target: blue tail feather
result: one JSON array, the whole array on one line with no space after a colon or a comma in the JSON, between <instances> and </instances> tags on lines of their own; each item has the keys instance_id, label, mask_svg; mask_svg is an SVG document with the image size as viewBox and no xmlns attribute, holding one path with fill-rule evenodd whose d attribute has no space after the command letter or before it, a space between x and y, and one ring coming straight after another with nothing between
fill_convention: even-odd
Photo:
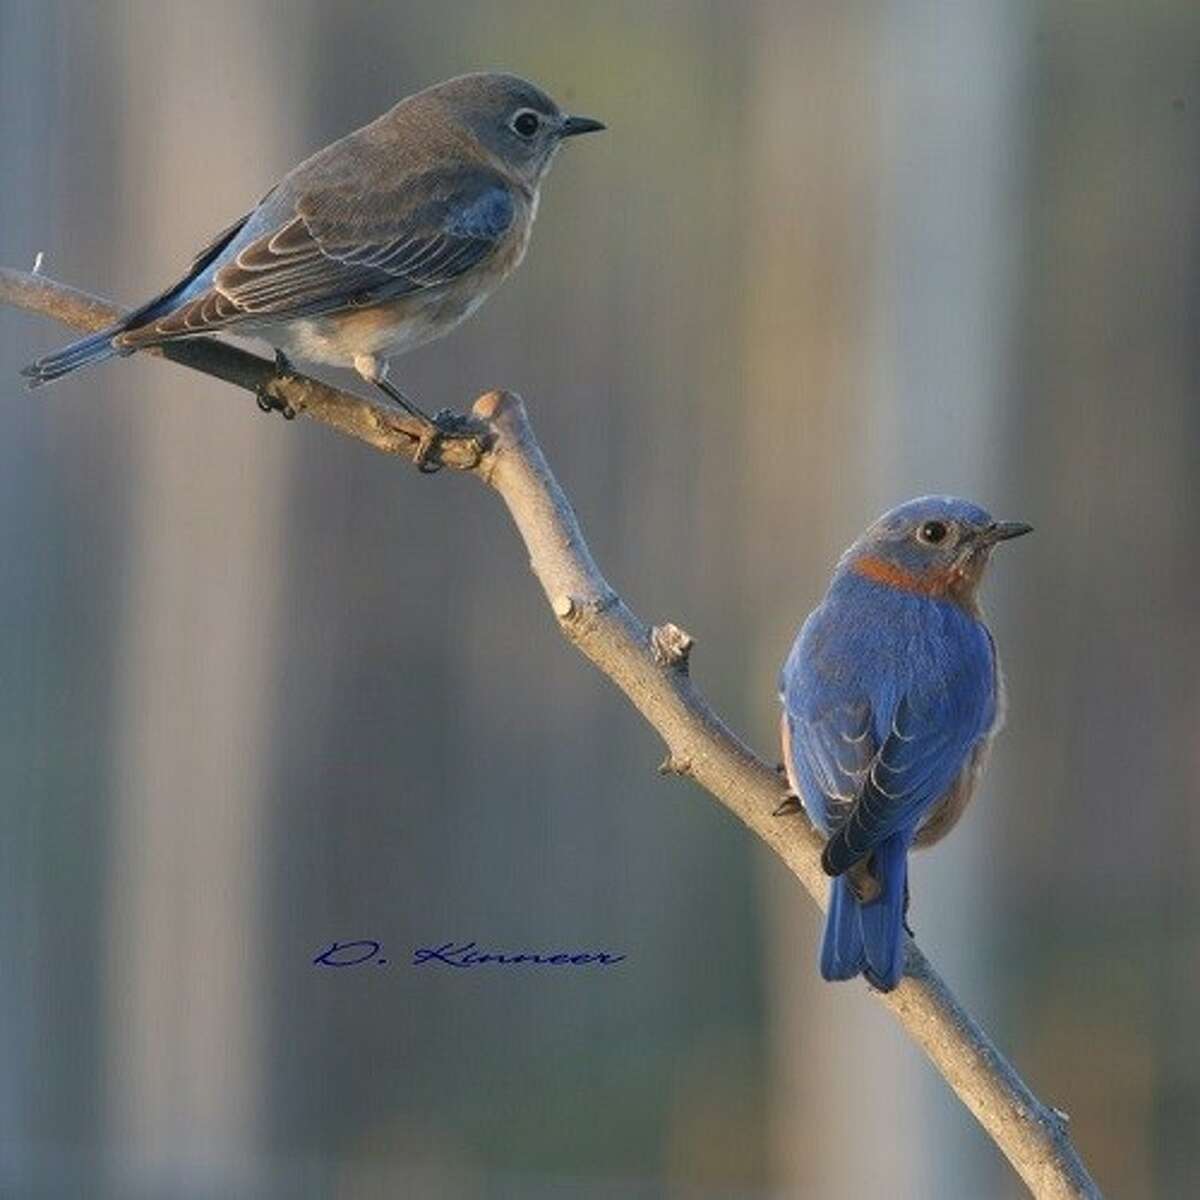
<instances>
[{"instance_id":1,"label":"blue tail feather","mask_svg":"<svg viewBox=\"0 0 1200 1200\"><path fill-rule=\"evenodd\" d=\"M864 946L867 965L865 973L869 981L882 990L891 991L898 983L904 968L904 933L903 926L909 838L903 831L888 838L874 851L872 872L882 885L881 895L875 900L860 906Z\"/></svg>"},{"instance_id":2,"label":"blue tail feather","mask_svg":"<svg viewBox=\"0 0 1200 1200\"><path fill-rule=\"evenodd\" d=\"M826 920L820 959L820 970L823 977L829 981L850 979L861 973L866 964L860 908L847 879L842 875L831 880L830 902Z\"/></svg>"},{"instance_id":3,"label":"blue tail feather","mask_svg":"<svg viewBox=\"0 0 1200 1200\"><path fill-rule=\"evenodd\" d=\"M24 368L21 374L30 380L29 387L35 388L69 373L83 366L102 361L119 353L111 340L123 329L123 323L112 326L74 342Z\"/></svg>"},{"instance_id":4,"label":"blue tail feather","mask_svg":"<svg viewBox=\"0 0 1200 1200\"><path fill-rule=\"evenodd\" d=\"M114 324L98 332L78 340L24 368L21 373L29 380L29 387L34 388L63 376L81 367L102 361L114 356L132 353L135 348L114 346L113 339L124 332L138 329L204 290L211 280L220 256L233 242L253 214L247 214L224 230L199 253L185 277ZM157 339L142 338L142 347Z\"/></svg>"},{"instance_id":5,"label":"blue tail feather","mask_svg":"<svg viewBox=\"0 0 1200 1200\"><path fill-rule=\"evenodd\" d=\"M890 992L898 983L904 968L904 913L909 835L903 831L888 837L874 852L870 872L882 885L881 895L866 904L856 898L846 875L833 878L820 960L821 975L827 980L845 980L862 973L878 989Z\"/></svg>"},{"instance_id":6,"label":"blue tail feather","mask_svg":"<svg viewBox=\"0 0 1200 1200\"><path fill-rule=\"evenodd\" d=\"M116 346L113 340L119 335L147 324L203 286L203 279L190 276L186 280L148 302L108 327L78 340L40 359L23 369L21 374L29 380L29 387L34 388L57 379L79 368L119 355L124 356L134 352L133 348ZM148 344L149 339L144 339L142 344Z\"/></svg>"}]
</instances>

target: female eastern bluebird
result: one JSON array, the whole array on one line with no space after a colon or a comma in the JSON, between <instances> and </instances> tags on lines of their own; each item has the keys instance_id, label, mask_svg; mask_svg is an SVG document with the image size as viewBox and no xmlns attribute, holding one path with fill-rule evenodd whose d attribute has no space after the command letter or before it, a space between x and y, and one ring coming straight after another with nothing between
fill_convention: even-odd
<instances>
[{"instance_id":1,"label":"female eastern bluebird","mask_svg":"<svg viewBox=\"0 0 1200 1200\"><path fill-rule=\"evenodd\" d=\"M474 311L522 260L538 205L540 184L563 139L605 128L595 119L567 115L537 86L509 74L479 73L454 78L408 97L372 123L340 139L294 168L252 211L216 236L198 255L184 278L116 324L37 361L23 371L35 387L90 363L171 340L226 330L261 334L281 350L315 362L351 367L404 404L402 396L384 383L388 358L445 334Z\"/></svg>"},{"instance_id":2,"label":"female eastern bluebird","mask_svg":"<svg viewBox=\"0 0 1200 1200\"><path fill-rule=\"evenodd\" d=\"M821 865L833 879L820 959L822 977L834 981L862 974L878 989L891 991L902 976L909 848L935 843L954 826L969 801L1002 718L1003 687L994 643L977 604L977 590L995 544L1031 531L1029 524L994 521L986 511L959 498L932 496L913 500L883 515L842 555L823 603L808 616L780 672L783 756L790 784L816 826L827 836Z\"/></svg>"}]
</instances>

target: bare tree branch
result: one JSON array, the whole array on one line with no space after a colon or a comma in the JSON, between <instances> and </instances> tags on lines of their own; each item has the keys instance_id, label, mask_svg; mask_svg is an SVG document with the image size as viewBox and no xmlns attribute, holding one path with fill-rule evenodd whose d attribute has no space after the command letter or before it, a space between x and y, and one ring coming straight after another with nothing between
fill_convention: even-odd
<instances>
[{"instance_id":1,"label":"bare tree branch","mask_svg":"<svg viewBox=\"0 0 1200 1200\"><path fill-rule=\"evenodd\" d=\"M213 338L196 338L142 350L216 377L255 394L268 396L273 402L326 425L386 453L413 458L418 446L431 427L382 398L371 399L331 386L297 372L279 377L274 362ZM113 303L36 274L0 267L0 302L46 315L81 330L96 331L119 320L125 311ZM484 426L464 426L457 435L438 438L427 459L432 464L468 470L478 465L489 434Z\"/></svg>"},{"instance_id":2,"label":"bare tree branch","mask_svg":"<svg viewBox=\"0 0 1200 1200\"><path fill-rule=\"evenodd\" d=\"M663 739L669 752L661 770L691 777L727 807L780 857L823 909L829 884L820 867L821 838L802 815L784 819L772 815L785 791L779 776L730 731L697 690L689 675L690 637L671 623L650 628L633 613L602 576L591 555L570 505L546 462L518 396L493 391L475 401L468 434L445 439L434 454L438 462L475 473L500 494L529 553L531 565L565 637L621 689ZM1066 1116L1038 1100L914 944L908 942L905 978L892 994L875 994L928 1056L1040 1200L1098 1200L1100 1195L1068 1137ZM424 431L421 423L389 405L336 389L297 373L278 380L272 362L215 341L197 340L163 347L164 357L255 392L266 386L295 410L385 452L411 457ZM0 301L51 316L82 329L99 329L121 315L114 305L39 276L0 267Z\"/></svg>"}]
</instances>

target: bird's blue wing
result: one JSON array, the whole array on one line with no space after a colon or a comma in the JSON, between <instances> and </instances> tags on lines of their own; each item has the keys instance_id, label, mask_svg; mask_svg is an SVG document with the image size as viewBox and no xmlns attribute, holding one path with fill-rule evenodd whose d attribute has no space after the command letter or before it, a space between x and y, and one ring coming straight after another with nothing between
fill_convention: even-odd
<instances>
[{"instance_id":1,"label":"bird's blue wing","mask_svg":"<svg viewBox=\"0 0 1200 1200\"><path fill-rule=\"evenodd\" d=\"M817 710L792 711L787 705L785 690L784 735L784 753L790 773L811 820L827 834L843 825L857 802L877 751L873 730L873 715L866 701L837 703Z\"/></svg>"},{"instance_id":2,"label":"bird's blue wing","mask_svg":"<svg viewBox=\"0 0 1200 1200\"><path fill-rule=\"evenodd\" d=\"M995 669L991 641L983 625L966 614L946 610L936 639L901 637L906 611L898 598L892 608L867 620L824 605L808 619L781 672L780 690L784 708L784 751L796 786L812 820L828 837L823 864L831 874L841 874L897 831L915 828L925 812L945 794L956 778L972 746L992 727L995 715Z\"/></svg>"},{"instance_id":3,"label":"bird's blue wing","mask_svg":"<svg viewBox=\"0 0 1200 1200\"><path fill-rule=\"evenodd\" d=\"M813 823L827 835L842 825L856 803L878 748L870 692L838 668L841 632L828 607L824 605L809 615L779 674L779 692L783 710L783 751L790 779Z\"/></svg>"},{"instance_id":4,"label":"bird's blue wing","mask_svg":"<svg viewBox=\"0 0 1200 1200\"><path fill-rule=\"evenodd\" d=\"M244 231L211 266L211 280L202 292L148 324L125 333L120 340L128 347L220 329L247 320L279 321L337 311L399 297L450 282L494 252L515 219L516 207L512 192L499 174L484 167L438 168L409 176L388 190L357 192L342 183L301 191L283 188L245 224Z\"/></svg>"},{"instance_id":5,"label":"bird's blue wing","mask_svg":"<svg viewBox=\"0 0 1200 1200\"><path fill-rule=\"evenodd\" d=\"M918 685L903 693L890 713L876 713L879 750L865 775L857 800L827 842L822 861L828 874L842 874L898 830L915 830L923 814L946 793L958 776L971 747L989 730L994 714L994 685L991 670L977 670L980 661L973 659L965 666L924 686ZM881 715L887 723L881 731L877 725Z\"/></svg>"}]
</instances>

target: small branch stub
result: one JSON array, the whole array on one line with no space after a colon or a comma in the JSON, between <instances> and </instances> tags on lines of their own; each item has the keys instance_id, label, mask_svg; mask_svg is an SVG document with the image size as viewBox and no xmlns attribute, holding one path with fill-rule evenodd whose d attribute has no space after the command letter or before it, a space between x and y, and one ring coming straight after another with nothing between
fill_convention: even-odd
<instances>
[{"instance_id":1,"label":"small branch stub","mask_svg":"<svg viewBox=\"0 0 1200 1200\"><path fill-rule=\"evenodd\" d=\"M564 593L554 597L552 604L553 610L557 618L561 621L568 621L578 614L578 606L573 596Z\"/></svg>"},{"instance_id":2,"label":"small branch stub","mask_svg":"<svg viewBox=\"0 0 1200 1200\"><path fill-rule=\"evenodd\" d=\"M685 777L691 775L691 760L684 757L679 757L670 752L657 769L660 775L671 775Z\"/></svg>"},{"instance_id":3,"label":"small branch stub","mask_svg":"<svg viewBox=\"0 0 1200 1200\"><path fill-rule=\"evenodd\" d=\"M677 668L681 670L687 669L693 639L688 633L672 623L668 622L662 625L653 627L650 636L650 645L655 662L660 666Z\"/></svg>"},{"instance_id":4,"label":"small branch stub","mask_svg":"<svg viewBox=\"0 0 1200 1200\"><path fill-rule=\"evenodd\" d=\"M482 395L476 399L472 407L472 415L479 421L490 422L498 419L504 411L514 403L515 399L511 394L501 390L492 390Z\"/></svg>"}]
</instances>

